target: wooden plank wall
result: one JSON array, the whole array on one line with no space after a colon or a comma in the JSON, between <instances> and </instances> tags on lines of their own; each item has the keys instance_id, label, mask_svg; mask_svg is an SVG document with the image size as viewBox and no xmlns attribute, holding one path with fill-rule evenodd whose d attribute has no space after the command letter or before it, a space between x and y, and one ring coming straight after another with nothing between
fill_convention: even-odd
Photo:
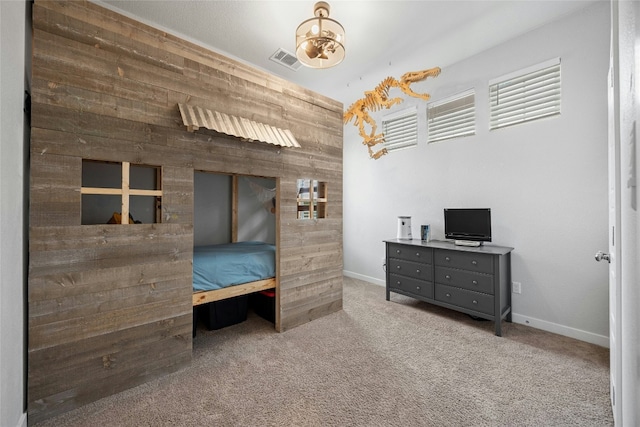
<instances>
[{"instance_id":1,"label":"wooden plank wall","mask_svg":"<svg viewBox=\"0 0 640 427\"><path fill-rule=\"evenodd\" d=\"M34 423L181 368L190 362L192 346L191 268L193 237L193 170L272 177L278 182L277 214L277 330L282 331L342 309L342 104L88 2L37 1L33 9L32 116L30 218L28 377L28 420ZM81 225L81 159L88 159L162 166L163 216L161 224L119 225ZM206 130L191 134L182 124L177 103L189 103L291 130L303 148L281 149L266 144L245 142ZM296 179L311 178L329 183L328 218L320 220L296 220Z\"/></svg>"}]
</instances>

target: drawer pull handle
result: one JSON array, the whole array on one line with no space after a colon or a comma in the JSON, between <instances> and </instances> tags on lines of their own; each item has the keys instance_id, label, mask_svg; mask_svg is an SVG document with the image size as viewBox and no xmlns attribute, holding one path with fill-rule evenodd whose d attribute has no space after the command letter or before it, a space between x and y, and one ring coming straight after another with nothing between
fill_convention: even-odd
<instances>
[{"instance_id":1,"label":"drawer pull handle","mask_svg":"<svg viewBox=\"0 0 640 427\"><path fill-rule=\"evenodd\" d=\"M475 300L473 300L473 304L477 305L479 303Z\"/></svg>"},{"instance_id":2,"label":"drawer pull handle","mask_svg":"<svg viewBox=\"0 0 640 427\"><path fill-rule=\"evenodd\" d=\"M446 275L445 277L448 281L449 279L450 281L451 277L450 275Z\"/></svg>"},{"instance_id":3,"label":"drawer pull handle","mask_svg":"<svg viewBox=\"0 0 640 427\"><path fill-rule=\"evenodd\" d=\"M418 251L416 254L416 257L420 257L420 253Z\"/></svg>"},{"instance_id":4,"label":"drawer pull handle","mask_svg":"<svg viewBox=\"0 0 640 427\"><path fill-rule=\"evenodd\" d=\"M477 265L477 261L475 260L473 260L472 263L474 266Z\"/></svg>"},{"instance_id":5,"label":"drawer pull handle","mask_svg":"<svg viewBox=\"0 0 640 427\"><path fill-rule=\"evenodd\" d=\"M417 274L420 274L420 270L418 268L416 271Z\"/></svg>"},{"instance_id":6,"label":"drawer pull handle","mask_svg":"<svg viewBox=\"0 0 640 427\"><path fill-rule=\"evenodd\" d=\"M401 268L401 266L399 265L397 265L397 269L400 270Z\"/></svg>"},{"instance_id":7,"label":"drawer pull handle","mask_svg":"<svg viewBox=\"0 0 640 427\"><path fill-rule=\"evenodd\" d=\"M402 252L400 251L402 250L398 249L396 250L397 254L400 254Z\"/></svg>"},{"instance_id":8,"label":"drawer pull handle","mask_svg":"<svg viewBox=\"0 0 640 427\"><path fill-rule=\"evenodd\" d=\"M397 285L401 285L401 281L397 281Z\"/></svg>"},{"instance_id":9,"label":"drawer pull handle","mask_svg":"<svg viewBox=\"0 0 640 427\"><path fill-rule=\"evenodd\" d=\"M446 293L446 297L449 298L451 297L451 294L450 293Z\"/></svg>"},{"instance_id":10,"label":"drawer pull handle","mask_svg":"<svg viewBox=\"0 0 640 427\"><path fill-rule=\"evenodd\" d=\"M450 257L448 256L446 256L445 259L446 261L450 261Z\"/></svg>"},{"instance_id":11,"label":"drawer pull handle","mask_svg":"<svg viewBox=\"0 0 640 427\"><path fill-rule=\"evenodd\" d=\"M417 286L416 289L419 290L421 289L420 286Z\"/></svg>"},{"instance_id":12,"label":"drawer pull handle","mask_svg":"<svg viewBox=\"0 0 640 427\"><path fill-rule=\"evenodd\" d=\"M473 280L472 283L473 285L477 285L479 283L475 280Z\"/></svg>"}]
</instances>

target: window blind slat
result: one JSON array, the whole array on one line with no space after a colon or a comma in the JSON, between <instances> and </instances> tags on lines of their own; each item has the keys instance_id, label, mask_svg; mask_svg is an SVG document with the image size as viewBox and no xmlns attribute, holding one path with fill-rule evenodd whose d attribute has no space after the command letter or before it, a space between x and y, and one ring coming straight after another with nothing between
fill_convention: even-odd
<instances>
[{"instance_id":1,"label":"window blind slat","mask_svg":"<svg viewBox=\"0 0 640 427\"><path fill-rule=\"evenodd\" d=\"M531 102L541 96L557 95L560 98L560 82L546 87L525 90L516 92L512 92L507 94L503 93L493 93L490 95L490 99L493 104L497 106L505 103L523 101Z\"/></svg>"},{"instance_id":2,"label":"window blind slat","mask_svg":"<svg viewBox=\"0 0 640 427\"><path fill-rule=\"evenodd\" d=\"M416 138L416 134L412 134L407 134L400 136L396 136L393 140L392 142L388 142L387 145L392 146L397 143L405 143L410 142Z\"/></svg>"},{"instance_id":3,"label":"window blind slat","mask_svg":"<svg viewBox=\"0 0 640 427\"><path fill-rule=\"evenodd\" d=\"M431 103L429 109L432 113L432 114L439 115L447 111L452 110L456 110L462 108L466 108L469 106L474 104L474 94L470 95L466 95L459 98L455 98L449 101L448 100Z\"/></svg>"},{"instance_id":4,"label":"window blind slat","mask_svg":"<svg viewBox=\"0 0 640 427\"><path fill-rule=\"evenodd\" d=\"M535 82L529 81L505 86L501 85L497 85L492 87L492 93L498 93L504 96L508 96L509 94L516 93L524 91L528 91L535 90L540 88L544 88L560 84L560 77L559 75L551 79L542 80Z\"/></svg>"},{"instance_id":5,"label":"window blind slat","mask_svg":"<svg viewBox=\"0 0 640 427\"><path fill-rule=\"evenodd\" d=\"M433 124L429 126L431 132L443 131L448 129L453 130L461 128L467 128L469 127L473 129L475 122L467 118L462 120L443 123ZM474 118L471 115L470 118Z\"/></svg>"},{"instance_id":6,"label":"window blind slat","mask_svg":"<svg viewBox=\"0 0 640 427\"><path fill-rule=\"evenodd\" d=\"M385 129L388 131L394 132L400 130L405 129L412 126L412 124L417 122L414 120L410 121L394 122L386 125Z\"/></svg>"},{"instance_id":7,"label":"window blind slat","mask_svg":"<svg viewBox=\"0 0 640 427\"><path fill-rule=\"evenodd\" d=\"M521 105L513 104L508 107L501 108L496 110L499 114L494 115L496 118L510 115L514 113L522 112L533 111L540 109L545 109L550 107L554 107L559 110L559 99L550 99L548 100L542 100L536 104L526 105Z\"/></svg>"},{"instance_id":8,"label":"window blind slat","mask_svg":"<svg viewBox=\"0 0 640 427\"><path fill-rule=\"evenodd\" d=\"M497 82L491 84L491 86L498 85L503 86L513 84L517 84L525 81L534 82L547 79L553 78L560 74L560 63L556 64L556 65L544 68L540 68L539 70L533 72L522 74L521 75Z\"/></svg>"},{"instance_id":9,"label":"window blind slat","mask_svg":"<svg viewBox=\"0 0 640 427\"><path fill-rule=\"evenodd\" d=\"M529 100L525 100L521 102L511 102L497 105L493 104L491 106L494 115L502 114L513 110L533 108L537 105L552 104L556 104L559 108L561 101L560 96L556 94L551 94L546 96L542 96Z\"/></svg>"},{"instance_id":10,"label":"window blind slat","mask_svg":"<svg viewBox=\"0 0 640 427\"><path fill-rule=\"evenodd\" d=\"M454 131L443 132L438 134L434 137L431 138L430 142L442 141L443 140L450 139L458 137L467 136L475 134L475 128L470 128L468 129L462 129Z\"/></svg>"},{"instance_id":11,"label":"window blind slat","mask_svg":"<svg viewBox=\"0 0 640 427\"><path fill-rule=\"evenodd\" d=\"M412 147L417 145L417 111L413 110L403 115L388 119L383 119L382 125L383 133L385 141L383 145L387 150L389 152L400 149Z\"/></svg>"},{"instance_id":12,"label":"window blind slat","mask_svg":"<svg viewBox=\"0 0 640 427\"><path fill-rule=\"evenodd\" d=\"M473 121L474 117L474 110L467 110L463 114L459 115L455 115L438 120L428 120L429 129L438 129L443 127L463 125L463 126Z\"/></svg>"},{"instance_id":13,"label":"window blind slat","mask_svg":"<svg viewBox=\"0 0 640 427\"><path fill-rule=\"evenodd\" d=\"M475 127L469 127L467 128L451 129L439 132L431 133L430 135L429 142L438 141L440 140L453 138L461 136L466 136L475 134Z\"/></svg>"},{"instance_id":14,"label":"window blind slat","mask_svg":"<svg viewBox=\"0 0 640 427\"><path fill-rule=\"evenodd\" d=\"M464 94L460 94L428 105L427 109L428 143L440 141L457 137L471 135L475 134L475 92L465 92Z\"/></svg>"},{"instance_id":15,"label":"window blind slat","mask_svg":"<svg viewBox=\"0 0 640 427\"><path fill-rule=\"evenodd\" d=\"M497 88L497 90L503 90L508 91L514 88L522 87L523 85L532 86L544 86L554 81L560 81L560 73L555 71L556 70L547 69L543 75L535 76L528 76L519 79L498 83L492 86Z\"/></svg>"},{"instance_id":16,"label":"window blind slat","mask_svg":"<svg viewBox=\"0 0 640 427\"><path fill-rule=\"evenodd\" d=\"M560 104L558 100L552 99L545 102L540 102L533 105L512 105L508 108L504 108L497 110L497 114L491 116L490 120L498 119L502 117L507 117L520 114L523 114L536 111L541 111L550 109L560 114Z\"/></svg>"},{"instance_id":17,"label":"window blind slat","mask_svg":"<svg viewBox=\"0 0 640 427\"><path fill-rule=\"evenodd\" d=\"M453 118L470 115L473 115L475 110L473 106L468 106L463 109L459 109L455 111L449 112L435 116L431 114L428 114L428 118L429 122L447 121Z\"/></svg>"},{"instance_id":18,"label":"window blind slat","mask_svg":"<svg viewBox=\"0 0 640 427\"><path fill-rule=\"evenodd\" d=\"M542 110L537 110L530 112L526 112L517 114L513 114L509 116L503 116L498 119L490 121L490 124L493 125L509 123L513 124L518 122L532 120L559 114L554 108L550 108Z\"/></svg>"},{"instance_id":19,"label":"window blind slat","mask_svg":"<svg viewBox=\"0 0 640 427\"><path fill-rule=\"evenodd\" d=\"M560 63L552 66L533 71L523 75L514 77L504 81L497 82L490 86L490 129L495 129L558 114L561 112L561 76Z\"/></svg>"}]
</instances>

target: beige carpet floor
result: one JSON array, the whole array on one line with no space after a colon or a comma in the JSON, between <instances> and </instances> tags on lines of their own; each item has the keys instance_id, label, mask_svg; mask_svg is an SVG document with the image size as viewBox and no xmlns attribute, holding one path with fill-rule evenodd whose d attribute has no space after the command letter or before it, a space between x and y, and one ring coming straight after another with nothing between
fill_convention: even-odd
<instances>
[{"instance_id":1,"label":"beige carpet floor","mask_svg":"<svg viewBox=\"0 0 640 427\"><path fill-rule=\"evenodd\" d=\"M44 422L37 426L442 426L613 426L609 392L609 354L608 349L520 325L503 322L503 338L493 335L493 322L474 320L465 315L393 294L390 302L385 301L384 288L349 278L344 279L344 310L283 333L276 333L270 323L251 313L247 321L218 331L197 330L191 366L165 377L101 400Z\"/></svg>"}]
</instances>

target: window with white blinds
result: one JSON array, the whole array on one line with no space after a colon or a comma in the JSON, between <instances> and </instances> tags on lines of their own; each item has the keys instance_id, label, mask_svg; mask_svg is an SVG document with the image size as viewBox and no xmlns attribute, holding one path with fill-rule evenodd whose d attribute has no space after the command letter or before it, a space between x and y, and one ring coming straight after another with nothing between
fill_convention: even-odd
<instances>
[{"instance_id":1,"label":"window with white blinds","mask_svg":"<svg viewBox=\"0 0 640 427\"><path fill-rule=\"evenodd\" d=\"M417 109L409 109L382 119L382 125L383 133L385 141L383 145L388 152L395 151L400 149L412 147L417 145L418 128L417 125Z\"/></svg>"},{"instance_id":2,"label":"window with white blinds","mask_svg":"<svg viewBox=\"0 0 640 427\"><path fill-rule=\"evenodd\" d=\"M490 81L490 129L495 129L560 114L561 110L561 75L560 58L555 59L519 72Z\"/></svg>"},{"instance_id":3,"label":"window with white blinds","mask_svg":"<svg viewBox=\"0 0 640 427\"><path fill-rule=\"evenodd\" d=\"M466 136L475 134L475 92L470 90L436 102L429 103L427 107L428 143L436 142L458 137Z\"/></svg>"}]
</instances>

